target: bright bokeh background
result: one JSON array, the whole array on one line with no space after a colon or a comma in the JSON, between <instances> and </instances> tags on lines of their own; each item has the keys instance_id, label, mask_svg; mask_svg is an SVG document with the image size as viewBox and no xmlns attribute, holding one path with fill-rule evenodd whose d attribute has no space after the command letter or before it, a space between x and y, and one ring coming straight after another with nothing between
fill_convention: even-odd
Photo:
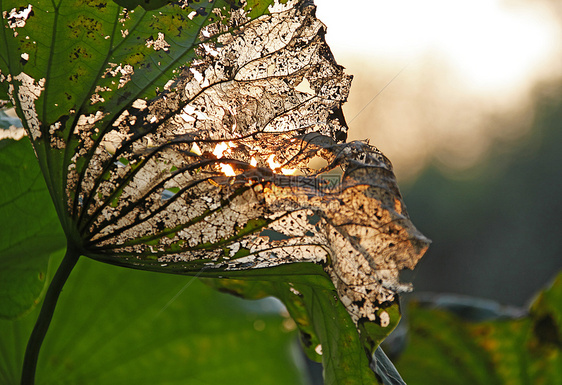
<instances>
[{"instance_id":1,"label":"bright bokeh background","mask_svg":"<svg viewBox=\"0 0 562 385\"><path fill-rule=\"evenodd\" d=\"M562 70L562 29L553 4L537 1L473 0L469 1L431 0L354 0L346 2L335 0L316 0L318 17L328 26L327 39L337 59L355 78L346 113L351 130L350 139L368 139L392 158L400 178L409 178L415 175L433 158L454 169L471 167L481 157L496 138L517 139L528 130L532 113L529 109L530 92L538 81L559 76ZM496 124L495 119L508 120L510 124ZM494 126L490 126L490 117L494 117Z\"/></svg>"},{"instance_id":2,"label":"bright bokeh background","mask_svg":"<svg viewBox=\"0 0 562 385\"><path fill-rule=\"evenodd\" d=\"M338 62L355 76L348 102L344 108L352 139L368 139L392 160L409 211L415 225L433 240L433 244L412 275L404 277L413 281L416 291L452 292L495 299L507 304L522 305L562 267L562 198L562 152L559 148L562 142L562 3L558 0L423 0L349 0L315 0L318 17L328 26L327 39Z\"/></svg>"}]
</instances>

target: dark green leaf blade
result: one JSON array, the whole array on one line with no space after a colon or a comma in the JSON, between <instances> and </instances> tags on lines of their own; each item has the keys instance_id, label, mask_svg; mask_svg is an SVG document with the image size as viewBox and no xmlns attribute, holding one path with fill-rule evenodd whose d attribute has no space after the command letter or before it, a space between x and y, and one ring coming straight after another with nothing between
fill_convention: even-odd
<instances>
[{"instance_id":1,"label":"dark green leaf blade","mask_svg":"<svg viewBox=\"0 0 562 385\"><path fill-rule=\"evenodd\" d=\"M15 318L27 312L38 303L46 283L46 272L50 254L65 247L66 243L58 218L28 139L24 137L21 141L5 140L0 141L0 318Z\"/></svg>"},{"instance_id":2,"label":"dark green leaf blade","mask_svg":"<svg viewBox=\"0 0 562 385\"><path fill-rule=\"evenodd\" d=\"M295 330L278 311L266 310L266 304L252 303L223 295L203 285L195 278L122 269L84 258L79 261L68 282L68 290L63 291L40 357L37 384L53 384L68 383L89 385L126 384L244 384L269 385L304 384L300 371L295 364L294 349ZM37 310L17 321L0 321L0 384L18 384L22 352ZM8 377L3 377L7 372L12 374Z\"/></svg>"}]
</instances>

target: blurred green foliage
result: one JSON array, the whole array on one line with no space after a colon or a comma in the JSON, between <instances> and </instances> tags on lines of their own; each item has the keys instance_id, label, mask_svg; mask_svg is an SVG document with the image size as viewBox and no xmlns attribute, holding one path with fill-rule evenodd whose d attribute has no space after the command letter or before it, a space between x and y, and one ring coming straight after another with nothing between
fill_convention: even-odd
<instances>
[{"instance_id":1,"label":"blurred green foliage","mask_svg":"<svg viewBox=\"0 0 562 385\"><path fill-rule=\"evenodd\" d=\"M398 361L396 366L409 385L442 384L455 385L468 384L473 385L480 384L515 385L562 384L562 272L554 282L551 287L540 293L531 306L527 315L519 317L498 316L484 321L476 322L462 318L451 308L427 306L429 304L412 301L408 309L409 323L407 348Z\"/></svg>"}]
</instances>

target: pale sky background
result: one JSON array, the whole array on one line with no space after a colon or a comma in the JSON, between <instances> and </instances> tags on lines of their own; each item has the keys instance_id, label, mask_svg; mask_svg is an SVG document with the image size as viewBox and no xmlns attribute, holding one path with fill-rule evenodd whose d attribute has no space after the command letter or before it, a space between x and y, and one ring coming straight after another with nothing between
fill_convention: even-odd
<instances>
[{"instance_id":1,"label":"pale sky background","mask_svg":"<svg viewBox=\"0 0 562 385\"><path fill-rule=\"evenodd\" d=\"M454 0L350 0L344 3L339 0L315 0L318 16L328 27L327 40L338 62L355 76L345 113L350 129L350 139L370 139L371 143L380 148L394 163L399 179L412 177L431 161L452 171L469 168L497 141L523 140L531 122L530 95L535 84L562 75L562 48L561 7L547 1Z\"/></svg>"}]
</instances>

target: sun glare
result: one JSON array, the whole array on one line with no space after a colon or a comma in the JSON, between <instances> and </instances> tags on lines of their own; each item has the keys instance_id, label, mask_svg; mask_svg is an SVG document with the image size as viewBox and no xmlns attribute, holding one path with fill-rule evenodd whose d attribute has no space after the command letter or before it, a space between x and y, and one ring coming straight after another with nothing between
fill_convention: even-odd
<instances>
[{"instance_id":1,"label":"sun glare","mask_svg":"<svg viewBox=\"0 0 562 385\"><path fill-rule=\"evenodd\" d=\"M276 155L272 154L268 157L267 161L270 168L275 171L280 169L281 173L285 175L293 175L297 171L296 169L282 168L282 164L276 161L274 156Z\"/></svg>"},{"instance_id":2,"label":"sun glare","mask_svg":"<svg viewBox=\"0 0 562 385\"><path fill-rule=\"evenodd\" d=\"M232 153L232 148L236 146L231 142L221 142L216 145L214 151L213 149L213 154L219 159L223 157L226 153L227 155ZM227 176L236 176L236 173L233 168L230 164L223 163L219 163L220 171Z\"/></svg>"},{"instance_id":3,"label":"sun glare","mask_svg":"<svg viewBox=\"0 0 562 385\"><path fill-rule=\"evenodd\" d=\"M380 0L358 0L350 2L351 6L345 7L337 6L342 3L335 0L316 0L319 18L328 25L327 41L336 53L377 58L408 64L414 63L421 58L436 56L448 62L452 70L458 73L469 88L485 91L514 86L543 63L557 46L557 24L553 16L538 4L529 1L510 4L500 0L476 0L466 1L432 0L425 1L411 0L384 1Z\"/></svg>"}]
</instances>

